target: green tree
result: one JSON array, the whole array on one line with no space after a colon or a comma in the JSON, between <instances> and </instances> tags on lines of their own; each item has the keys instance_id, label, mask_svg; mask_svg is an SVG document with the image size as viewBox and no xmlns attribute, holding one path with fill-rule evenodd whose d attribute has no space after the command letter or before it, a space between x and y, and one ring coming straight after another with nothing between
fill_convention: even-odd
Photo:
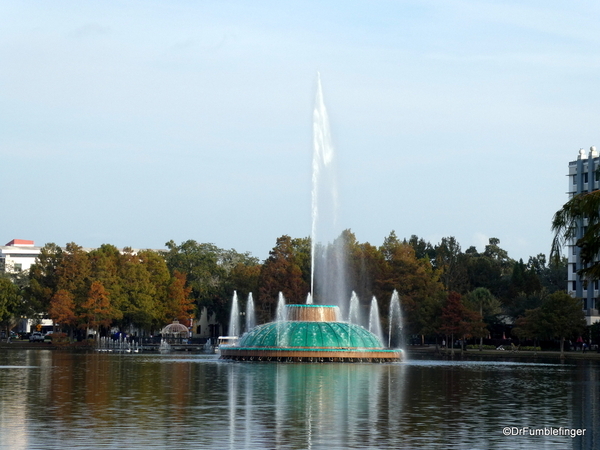
<instances>
[{"instance_id":1,"label":"green tree","mask_svg":"<svg viewBox=\"0 0 600 450\"><path fill-rule=\"evenodd\" d=\"M467 305L473 310L479 313L480 316L488 327L496 321L497 316L501 311L501 304L491 293L487 288L479 287L469 293L467 297ZM483 334L480 337L480 350L482 350L483 342Z\"/></svg>"},{"instance_id":2,"label":"green tree","mask_svg":"<svg viewBox=\"0 0 600 450\"><path fill-rule=\"evenodd\" d=\"M0 323L5 327L7 336L9 336L9 332L14 318L18 315L22 301L21 300L21 295L19 287L12 282L9 278L2 277L0 280Z\"/></svg>"},{"instance_id":3,"label":"green tree","mask_svg":"<svg viewBox=\"0 0 600 450\"><path fill-rule=\"evenodd\" d=\"M40 251L35 263L30 267L29 274L29 282L24 291L25 300L28 310L25 316L32 316L36 314L48 312L51 300L58 289L58 277L57 268L61 263L63 255L62 249L54 243L47 243Z\"/></svg>"},{"instance_id":4,"label":"green tree","mask_svg":"<svg viewBox=\"0 0 600 450\"><path fill-rule=\"evenodd\" d=\"M215 315L217 321L222 324L227 322L229 315L229 307L233 291L228 282L229 272L239 263L250 263L254 260L246 254L237 254L237 256L231 252L225 252L213 244L207 243L200 244L193 240L186 241L178 245L172 240L166 243L168 250L164 255L169 269L172 273L176 270L186 275L188 286L192 288L191 295L196 304L198 318L205 307L209 315Z\"/></svg>"},{"instance_id":5,"label":"green tree","mask_svg":"<svg viewBox=\"0 0 600 450\"><path fill-rule=\"evenodd\" d=\"M444 237L441 241L435 248L435 267L440 271L440 279L448 292L453 291L461 293L467 292L468 288L468 279L466 267L463 261L463 256L460 245L454 237Z\"/></svg>"},{"instance_id":6,"label":"green tree","mask_svg":"<svg viewBox=\"0 0 600 450\"><path fill-rule=\"evenodd\" d=\"M127 248L123 250L120 276L128 282L123 284L124 302L120 305L122 317L121 324L125 328L135 326L145 329L149 329L160 326L162 317L161 313L160 290L162 286L158 286L152 281L153 275L146 265L142 263L144 261L140 256L133 253L131 249Z\"/></svg>"},{"instance_id":7,"label":"green tree","mask_svg":"<svg viewBox=\"0 0 600 450\"><path fill-rule=\"evenodd\" d=\"M558 262L562 255L562 248L566 242L574 240L580 251L582 266L578 271L581 276L589 280L600 280L600 261L596 258L600 251L600 190L578 194L570 199L554 216L552 222L552 230L554 234L550 258ZM585 219L588 225L582 224Z\"/></svg>"},{"instance_id":8,"label":"green tree","mask_svg":"<svg viewBox=\"0 0 600 450\"><path fill-rule=\"evenodd\" d=\"M584 333L586 326L584 315L580 299L574 298L564 291L559 291L550 295L541 306L542 320L541 324L546 336L556 338L560 340L560 350L562 355L564 351L564 341L568 338L574 338Z\"/></svg>"},{"instance_id":9,"label":"green tree","mask_svg":"<svg viewBox=\"0 0 600 450\"><path fill-rule=\"evenodd\" d=\"M570 338L574 338L583 334L586 328L586 324L583 311L581 307L581 300L572 297L564 291L558 291L548 296L539 308L526 310L523 316L517 319L513 333L520 338L554 338L560 340L560 350L562 355L564 352L564 340Z\"/></svg>"}]
</instances>

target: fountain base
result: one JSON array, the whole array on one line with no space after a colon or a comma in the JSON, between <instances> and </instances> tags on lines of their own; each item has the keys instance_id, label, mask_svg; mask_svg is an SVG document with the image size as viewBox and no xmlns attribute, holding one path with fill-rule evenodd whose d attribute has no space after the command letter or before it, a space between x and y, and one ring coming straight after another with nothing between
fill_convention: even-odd
<instances>
[{"instance_id":1,"label":"fountain base","mask_svg":"<svg viewBox=\"0 0 600 450\"><path fill-rule=\"evenodd\" d=\"M258 326L242 337L237 345L228 345L220 347L221 359L244 361L309 362L397 362L403 359L401 350L393 350L384 348L379 338L361 326L337 321L337 307L325 305L286 305L286 320L273 322Z\"/></svg>"}]
</instances>

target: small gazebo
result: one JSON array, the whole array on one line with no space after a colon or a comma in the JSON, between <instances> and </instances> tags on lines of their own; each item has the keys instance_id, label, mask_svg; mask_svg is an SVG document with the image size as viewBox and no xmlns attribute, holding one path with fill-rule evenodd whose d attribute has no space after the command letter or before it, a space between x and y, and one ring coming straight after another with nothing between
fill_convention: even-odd
<instances>
[{"instance_id":1,"label":"small gazebo","mask_svg":"<svg viewBox=\"0 0 600 450\"><path fill-rule=\"evenodd\" d=\"M179 322L176 318L171 324L165 326L161 331L161 333L163 340L170 344L180 343L189 337L189 331L187 327Z\"/></svg>"}]
</instances>

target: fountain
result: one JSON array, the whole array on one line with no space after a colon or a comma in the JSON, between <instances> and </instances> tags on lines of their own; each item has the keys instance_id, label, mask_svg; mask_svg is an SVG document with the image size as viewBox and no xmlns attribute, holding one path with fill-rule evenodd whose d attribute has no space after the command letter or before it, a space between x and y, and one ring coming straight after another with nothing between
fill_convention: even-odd
<instances>
[{"instance_id":1,"label":"fountain","mask_svg":"<svg viewBox=\"0 0 600 450\"><path fill-rule=\"evenodd\" d=\"M379 340L383 341L382 329L381 328L379 312L378 305L376 298L373 296L371 304L369 319L369 331L375 335Z\"/></svg>"},{"instance_id":2,"label":"fountain","mask_svg":"<svg viewBox=\"0 0 600 450\"><path fill-rule=\"evenodd\" d=\"M253 297L252 293L249 293L246 306L246 333L253 329L256 325L256 321L254 304Z\"/></svg>"},{"instance_id":3,"label":"fountain","mask_svg":"<svg viewBox=\"0 0 600 450\"><path fill-rule=\"evenodd\" d=\"M334 154L326 109L323 100L320 78L318 78L316 102L313 118L312 207L311 246L311 288L305 304L286 305L283 293L279 293L275 320L248 330L235 345L220 345L221 359L246 361L343 362L384 362L397 361L402 358L402 351L384 348L377 303L373 296L369 325L369 330L363 327L358 296L353 291L348 312L347 305L345 240L342 235L336 237L337 190L335 181ZM337 303L333 305L312 304L324 301ZM348 317L348 321L342 321L340 317Z\"/></svg>"},{"instance_id":4,"label":"fountain","mask_svg":"<svg viewBox=\"0 0 600 450\"><path fill-rule=\"evenodd\" d=\"M362 325L362 320L360 316L360 305L358 296L353 290L352 292L349 311L348 322L358 325Z\"/></svg>"},{"instance_id":5,"label":"fountain","mask_svg":"<svg viewBox=\"0 0 600 450\"><path fill-rule=\"evenodd\" d=\"M238 292L234 291L230 316L230 319L228 332L228 336L232 336L232 337L240 335L240 318L237 293Z\"/></svg>"},{"instance_id":6,"label":"fountain","mask_svg":"<svg viewBox=\"0 0 600 450\"><path fill-rule=\"evenodd\" d=\"M251 331L243 335L237 345L221 346L221 359L244 361L324 362L390 362L397 361L402 357L399 351L384 348L381 339L361 326L339 320L340 311L338 307L333 305L319 305L295 304L285 306L286 315L283 321L276 321L257 326Z\"/></svg>"},{"instance_id":7,"label":"fountain","mask_svg":"<svg viewBox=\"0 0 600 450\"><path fill-rule=\"evenodd\" d=\"M392 348L392 344L397 348L402 348L402 342L403 320L398 291L394 290L391 298L389 312L388 348Z\"/></svg>"}]
</instances>

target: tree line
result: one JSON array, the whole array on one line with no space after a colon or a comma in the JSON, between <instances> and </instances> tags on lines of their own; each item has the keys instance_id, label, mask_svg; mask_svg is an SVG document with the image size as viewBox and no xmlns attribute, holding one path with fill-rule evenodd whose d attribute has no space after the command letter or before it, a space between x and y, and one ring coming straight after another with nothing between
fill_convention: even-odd
<instances>
[{"instance_id":1,"label":"tree line","mask_svg":"<svg viewBox=\"0 0 600 450\"><path fill-rule=\"evenodd\" d=\"M259 324L274 318L278 293L282 292L289 303L305 303L311 281L311 238L295 238L285 235L278 238L268 257L262 262L248 253L222 249L212 244L189 240L179 244L169 240L164 251L119 249L107 244L88 252L72 242L61 248L52 243L43 247L37 261L28 272L0 281L0 320L7 326L18 317L45 313L67 330L131 328L148 331L157 330L175 318L185 322L205 308L226 329L234 289L243 303L251 291L254 295ZM470 337L482 338L510 323L516 324L515 336L523 338L564 339L583 332L584 322L580 304L573 304L571 315L563 313L561 318L570 317L570 325L566 327L540 316L561 295L566 296L567 265L565 258L556 258L549 262L543 253L530 257L527 262L511 259L495 237L480 253L474 246L463 251L455 237L445 237L435 246L416 235L400 240L392 230L380 246L359 242L351 230L345 230L337 239L345 253L347 299L354 290L366 312L373 296L379 300L384 330L391 293L396 289L400 295L407 334L422 336L448 335L450 339ZM316 251L325 254L328 246L319 244ZM315 258L321 266L327 264L327 258ZM327 299L314 298L315 303L328 303Z\"/></svg>"}]
</instances>

